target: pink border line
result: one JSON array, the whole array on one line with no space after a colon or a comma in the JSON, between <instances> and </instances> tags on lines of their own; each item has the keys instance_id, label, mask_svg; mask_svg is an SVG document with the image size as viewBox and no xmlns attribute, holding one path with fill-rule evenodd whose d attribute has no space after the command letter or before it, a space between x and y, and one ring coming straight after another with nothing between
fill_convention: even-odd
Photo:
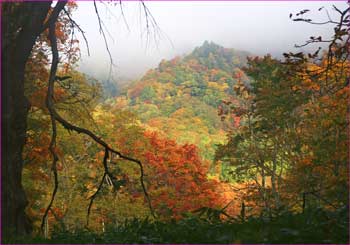
<instances>
[{"instance_id":1,"label":"pink border line","mask_svg":"<svg viewBox=\"0 0 350 245\"><path fill-rule=\"evenodd\" d=\"M1 164L2 166L2 19L1 8L0 11L0 48L1 46L0 53L0 75L1 73L0 80L0 244L2 244L2 186L2 178L1 180L2 169ZM243 0L245 1L239 0L217 0L219 1L213 0L142 0L148 2L218 2L216 3L225 2L331 2L332 1L327 0ZM0 7L2 7L2 3L7 2L18 2L29 1L27 0L22 0L24 1L16 0L0 0ZM91 2L95 0L74 0L77 2ZM331 0L334 2L345 2L349 3L349 0ZM124 2L137 2L140 0L121 0ZM30 0L33 2L44 2L48 0ZM205 245L210 245L209 243ZM349 101L350 104L350 98ZM349 153L350 155L350 150ZM62 244L57 244L60 245ZM280 244L275 244L278 245ZM349 130L350 133L350 129Z\"/></svg>"}]
</instances>

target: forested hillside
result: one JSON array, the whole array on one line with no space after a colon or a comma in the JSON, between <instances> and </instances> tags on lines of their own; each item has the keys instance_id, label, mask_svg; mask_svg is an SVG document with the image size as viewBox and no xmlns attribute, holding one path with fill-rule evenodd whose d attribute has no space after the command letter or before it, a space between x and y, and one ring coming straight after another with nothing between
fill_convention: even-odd
<instances>
[{"instance_id":1,"label":"forested hillside","mask_svg":"<svg viewBox=\"0 0 350 245\"><path fill-rule=\"evenodd\" d=\"M3 98L1 179L2 183L2 232L1 243L78 243L338 243L349 243L349 78L350 70L349 53L349 7L342 10L333 5L333 10L338 18L327 22L314 22L303 15L311 10L305 9L288 16L292 21L318 25L333 25L331 38L312 36L297 48L315 44L325 46L308 52L285 52L280 60L269 54L259 56L206 41L189 54L161 61L158 66L147 71L141 79L132 81L117 88L115 83L102 82L77 70L81 45L73 31L84 33L71 15L77 7L75 2L58 1L53 7L51 2L2 3L2 17L6 22L2 47L2 92ZM94 8L107 51L111 55L98 8L94 1ZM143 1L141 5L147 18L152 16ZM153 17L145 22L152 25Z\"/></svg>"},{"instance_id":2,"label":"forested hillside","mask_svg":"<svg viewBox=\"0 0 350 245\"><path fill-rule=\"evenodd\" d=\"M222 47L212 42L205 41L202 46L195 48L193 52L182 57L176 57L168 61L162 60L157 68L149 70L140 80L135 82L124 89L123 95L108 101L110 106L134 112L140 119L144 127L158 132L165 137L175 140L179 143L191 143L198 146L202 157L212 163L214 157L215 145L225 141L225 131L228 127L227 122L223 122L218 115L218 108L223 100L231 96L235 96L234 87L241 76L247 84L248 80L240 69L246 64L248 53Z\"/></svg>"},{"instance_id":3,"label":"forested hillside","mask_svg":"<svg viewBox=\"0 0 350 245\"><path fill-rule=\"evenodd\" d=\"M125 95L111 98L105 102L101 100L103 91L98 82L78 72L66 73L68 79L62 81L55 95L56 107L66 118L83 126L97 130L99 136L126 155L132 155L144 163L145 179L153 208L159 218L163 219L174 218L179 219L188 212L194 211L203 207L214 208L221 208L231 202L232 194L229 186L222 186L218 180L221 174L216 172L213 163L216 144L225 142L226 136L225 129L228 129L230 122L225 122L218 115L218 107L224 98L235 96L234 87L243 73L240 69L246 62L246 54L221 47L213 43L206 42L200 47L195 49L190 55L168 61L162 61L158 68L148 71L143 78L125 89ZM90 199L98 189L101 176L98 169L104 153L84 137L67 134L64 129L58 128L60 142L57 147L59 161L57 169L61 174L58 181L62 186L56 200L56 216L65 221L65 226L74 227L76 222L85 223L84 209L74 210L69 206L84 202L87 207ZM34 91L28 88L27 93L33 108L28 119L28 139L24 158L31 162L25 169L24 175L25 185L31 197L28 211L39 226L45 202L49 199L47 183L50 183L49 169L46 163L50 153L46 147L49 135L46 129L49 124L49 119L45 114L45 87L38 86ZM93 215L97 215L89 225L98 229L112 221L119 222L132 217L144 218L150 215L143 200L142 189L138 182L139 168L135 165L114 157L110 156L111 170L114 178L107 182L113 192L109 194L107 190L104 198L94 201L102 208L92 207ZM238 214L239 207L235 204L229 207L231 214ZM71 104L76 105L72 111ZM83 156L78 152L86 152Z\"/></svg>"}]
</instances>

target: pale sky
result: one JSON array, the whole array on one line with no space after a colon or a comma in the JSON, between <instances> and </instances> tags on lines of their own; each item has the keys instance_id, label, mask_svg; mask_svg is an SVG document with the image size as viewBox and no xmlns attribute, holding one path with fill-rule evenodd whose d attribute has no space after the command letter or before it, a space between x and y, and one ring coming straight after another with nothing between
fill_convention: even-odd
<instances>
[{"instance_id":1,"label":"pale sky","mask_svg":"<svg viewBox=\"0 0 350 245\"><path fill-rule=\"evenodd\" d=\"M294 44L301 44L311 36L320 36L329 37L332 33L332 26L310 25L306 23L292 21L289 17L289 13L296 13L304 9L310 9L311 13L303 16L320 21L327 21L327 15L325 11L317 11L320 7L325 6L332 17L337 16L332 9L332 3L342 10L347 7L346 1L329 2L323 1L266 2L256 1L243 2L235 1L210 1L194 2L172 1L163 2L159 1L146 1L145 3L161 30L160 35L160 39L154 38L152 27L150 41L147 45L146 32L146 20L140 2L123 1L122 4L128 29L122 17L119 3L97 3L100 15L103 21L110 49L115 63L114 77L122 77L135 78L139 77L150 68L156 67L162 59L170 59L175 56L190 53L196 46L200 46L205 40L212 41L227 48L242 50L258 55L269 53L275 56L281 56L282 52L295 51ZM78 2L78 8L73 14L73 18L86 33L89 42L91 55L87 56L85 45L81 37L82 60L80 62L80 70L99 79L104 79L108 77L110 60L102 36L99 32L98 22L92 2Z\"/></svg>"}]
</instances>

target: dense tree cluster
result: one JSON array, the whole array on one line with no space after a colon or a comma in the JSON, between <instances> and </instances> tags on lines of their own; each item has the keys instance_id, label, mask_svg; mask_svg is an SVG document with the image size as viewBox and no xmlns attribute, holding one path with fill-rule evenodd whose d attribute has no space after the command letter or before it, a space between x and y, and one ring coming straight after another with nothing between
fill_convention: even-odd
<instances>
[{"instance_id":1,"label":"dense tree cluster","mask_svg":"<svg viewBox=\"0 0 350 245\"><path fill-rule=\"evenodd\" d=\"M235 95L234 88L238 74L243 74L241 69L246 63L248 53L231 49L224 48L212 42L205 41L202 46L198 47L191 53L183 57L176 57L170 61L162 60L157 68L149 70L142 78L125 88L121 96L109 101L114 106L135 112L144 124L149 128L157 131L169 138L174 139L179 143L189 143L196 144L201 151L201 155L207 160L212 161L216 144L223 143L225 136L224 130L228 127L227 123L221 121L216 112L217 108L223 99ZM247 83L249 79L245 75L242 79Z\"/></svg>"},{"instance_id":2,"label":"dense tree cluster","mask_svg":"<svg viewBox=\"0 0 350 245\"><path fill-rule=\"evenodd\" d=\"M285 60L277 60L268 55L249 59L244 71L252 79L248 87L242 82L237 83L235 89L239 98L230 98L224 102L218 113L225 118L240 117L240 124L231 125L233 129L229 136L228 143L221 145L216 153L216 160L224 162L230 167L228 172L234 179L246 182L249 191L246 196L247 200L254 199L254 203L261 208L264 215L271 216L287 210L302 211L308 209L323 208L333 210L347 210L349 203L349 141L348 137L349 117L349 48L345 46L349 39L348 28L343 21L349 23L349 9L341 11L334 7L341 14L340 22L336 24L334 36L328 41L329 49L320 54L318 49L315 53L306 54L302 53L285 53ZM315 38L311 37L310 43L315 42Z\"/></svg>"}]
</instances>

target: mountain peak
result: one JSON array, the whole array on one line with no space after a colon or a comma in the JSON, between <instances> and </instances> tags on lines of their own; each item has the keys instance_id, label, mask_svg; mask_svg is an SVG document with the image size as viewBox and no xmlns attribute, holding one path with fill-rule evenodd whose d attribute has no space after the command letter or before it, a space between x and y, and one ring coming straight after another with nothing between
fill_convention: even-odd
<instances>
[{"instance_id":1,"label":"mountain peak","mask_svg":"<svg viewBox=\"0 0 350 245\"><path fill-rule=\"evenodd\" d=\"M212 41L205 41L201 46L195 48L192 53L185 57L185 60L193 59L197 59L201 65L203 65L211 69L216 68L224 70L228 72L232 72L235 67L240 67L246 64L246 57L250 55L249 53L244 51L240 51L230 48L225 48L222 46L217 44Z\"/></svg>"},{"instance_id":2,"label":"mountain peak","mask_svg":"<svg viewBox=\"0 0 350 245\"><path fill-rule=\"evenodd\" d=\"M201 57L206 58L208 57L210 53L215 53L219 52L224 49L223 47L211 41L210 42L206 40L201 46L195 48L191 55L197 58Z\"/></svg>"}]
</instances>

